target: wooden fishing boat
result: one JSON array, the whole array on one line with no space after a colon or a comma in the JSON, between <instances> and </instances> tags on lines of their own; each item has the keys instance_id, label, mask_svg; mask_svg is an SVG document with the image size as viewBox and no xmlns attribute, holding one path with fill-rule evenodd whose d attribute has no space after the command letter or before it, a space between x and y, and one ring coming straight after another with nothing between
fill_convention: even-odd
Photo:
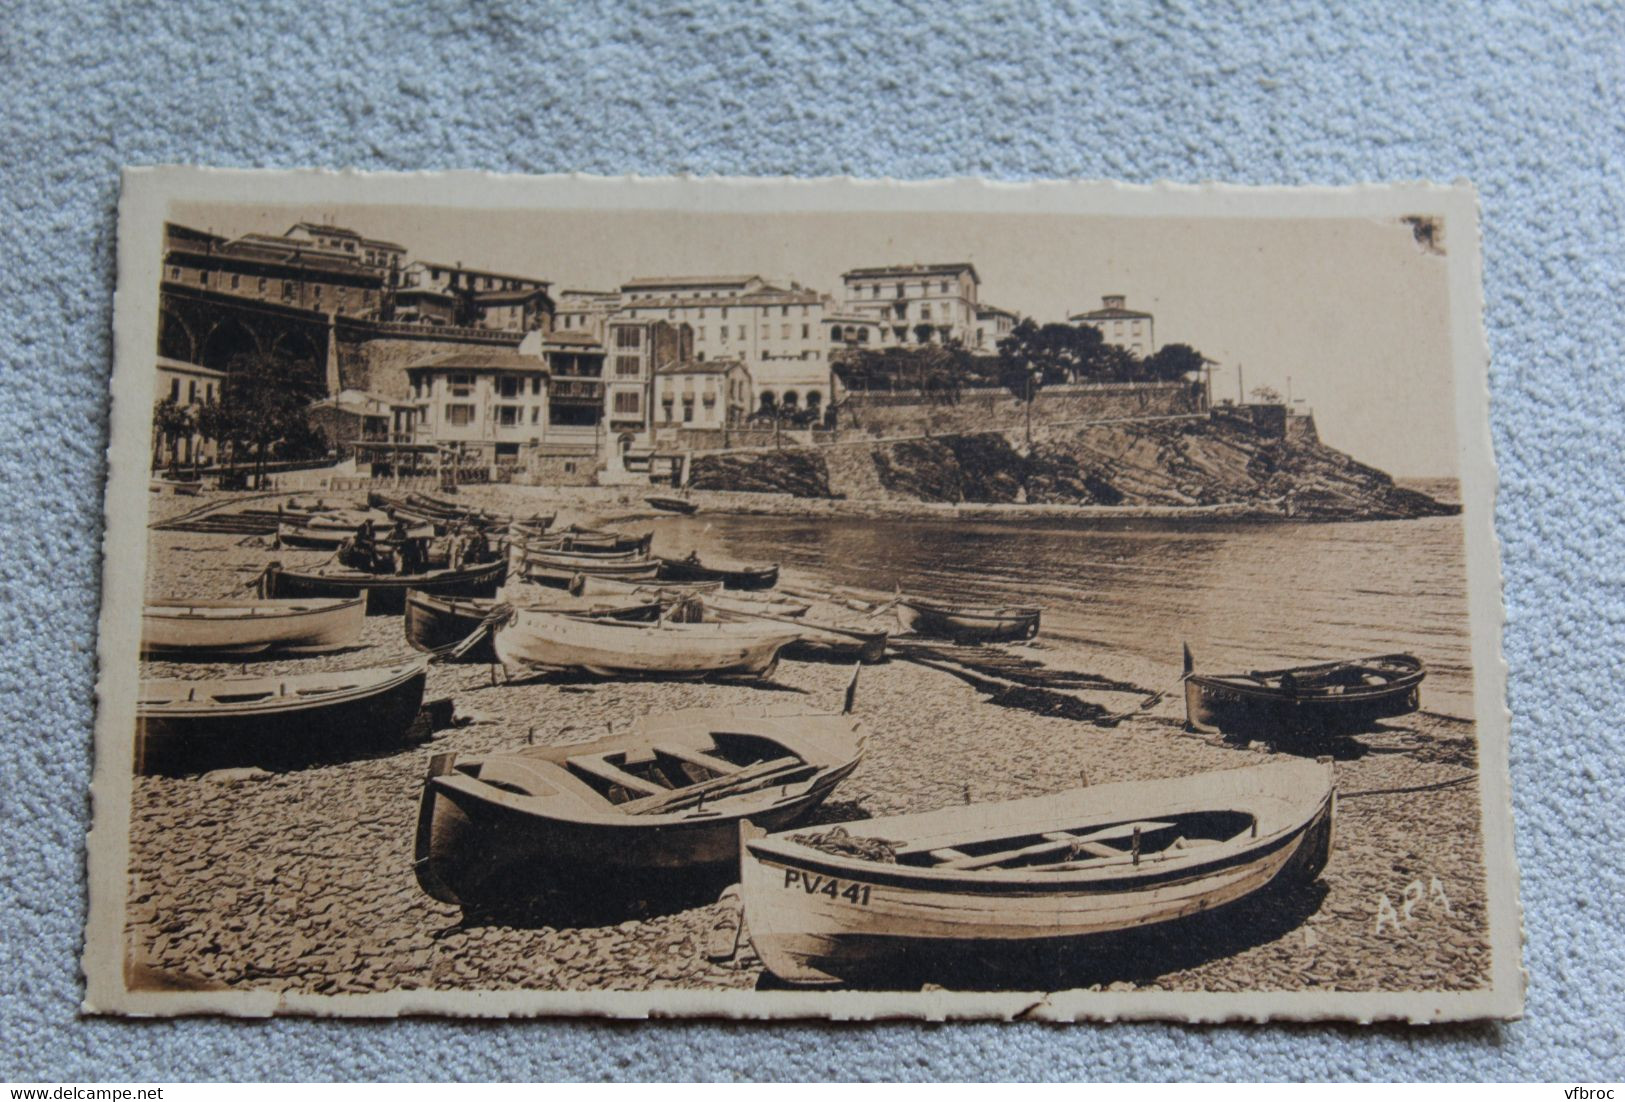
<instances>
[{"instance_id":1,"label":"wooden fishing boat","mask_svg":"<svg viewBox=\"0 0 1625 1102\"><path fill-rule=\"evenodd\" d=\"M1104 785L1035 798L864 820L812 832L755 837L741 830L741 889L751 941L767 969L786 982L817 985L886 974L888 969L971 954L995 960L999 953L1155 925L1230 904L1273 886L1306 884L1318 877L1330 853L1336 802L1331 764L1296 760L1167 780Z\"/></svg>"},{"instance_id":2,"label":"wooden fishing boat","mask_svg":"<svg viewBox=\"0 0 1625 1102\"><path fill-rule=\"evenodd\" d=\"M798 638L795 632L781 625L769 623L638 623L589 619L518 609L494 629L494 649L506 668L574 669L605 677L652 677L682 679L765 679L773 674L781 649Z\"/></svg>"},{"instance_id":3,"label":"wooden fishing boat","mask_svg":"<svg viewBox=\"0 0 1625 1102\"><path fill-rule=\"evenodd\" d=\"M1188 726L1195 730L1270 733L1309 736L1343 735L1369 729L1381 719L1408 714L1419 708L1419 687L1427 672L1421 660L1409 654L1390 654L1289 668L1228 674L1196 674L1189 647L1184 651L1184 683Z\"/></svg>"},{"instance_id":4,"label":"wooden fishing boat","mask_svg":"<svg viewBox=\"0 0 1625 1102\"><path fill-rule=\"evenodd\" d=\"M666 496L651 496L644 499L651 507L663 511L687 515L695 513L699 507L696 503L683 498Z\"/></svg>"},{"instance_id":5,"label":"wooden fishing boat","mask_svg":"<svg viewBox=\"0 0 1625 1102\"><path fill-rule=\"evenodd\" d=\"M310 570L285 569L278 561L268 564L258 583L260 596L270 598L348 597L365 595L367 615L394 615L404 612L407 590L461 597L491 597L504 582L507 571L506 559L455 569L433 569L422 573L405 575L376 574L333 565Z\"/></svg>"},{"instance_id":6,"label":"wooden fishing boat","mask_svg":"<svg viewBox=\"0 0 1625 1102\"><path fill-rule=\"evenodd\" d=\"M459 760L452 753L433 757L420 804L414 866L421 887L436 899L473 908L516 904L553 892L570 893L584 883L603 886L670 873L731 875L737 861L739 824L748 822L770 830L785 829L808 816L857 765L862 750L851 715L744 714L726 711L687 711L647 717L628 731L591 742L557 747L533 747Z\"/></svg>"},{"instance_id":7,"label":"wooden fishing boat","mask_svg":"<svg viewBox=\"0 0 1625 1102\"><path fill-rule=\"evenodd\" d=\"M603 596L620 594L640 594L655 595L666 607L690 597L702 597L707 607L786 618L795 618L805 615L811 606L807 601L776 595L769 596L759 592L737 591L724 592L721 582L680 583L659 581L647 582L628 581L599 575L579 575L570 584L570 592L591 596Z\"/></svg>"},{"instance_id":8,"label":"wooden fishing boat","mask_svg":"<svg viewBox=\"0 0 1625 1102\"><path fill-rule=\"evenodd\" d=\"M631 554L646 555L652 545L653 533L631 534L570 525L559 529L525 537L519 544L528 550L549 551L564 551L581 554Z\"/></svg>"},{"instance_id":9,"label":"wooden fishing boat","mask_svg":"<svg viewBox=\"0 0 1625 1102\"><path fill-rule=\"evenodd\" d=\"M949 639L959 642L988 642L1032 639L1038 634L1042 609L1035 606L983 606L950 604L917 597L899 595L895 601L898 620L905 630L921 635Z\"/></svg>"},{"instance_id":10,"label":"wooden fishing boat","mask_svg":"<svg viewBox=\"0 0 1625 1102\"><path fill-rule=\"evenodd\" d=\"M417 650L433 654L449 654L482 630L493 625L506 613L506 607L518 607L564 615L646 622L657 619L661 606L653 599L580 597L549 589L550 598L536 603L513 599L508 593L499 593L495 599L444 597L410 590L406 596L404 627L407 640ZM458 661L495 663L499 660L492 645L489 631L455 656Z\"/></svg>"},{"instance_id":11,"label":"wooden fishing boat","mask_svg":"<svg viewBox=\"0 0 1625 1102\"><path fill-rule=\"evenodd\" d=\"M356 644L365 616L365 599L359 596L351 598L288 600L161 600L149 602L143 611L142 654L153 658L238 657L267 653L302 654L325 653Z\"/></svg>"},{"instance_id":12,"label":"wooden fishing boat","mask_svg":"<svg viewBox=\"0 0 1625 1102\"><path fill-rule=\"evenodd\" d=\"M855 623L844 623L806 615L794 618L747 610L735 605L719 604L713 597L701 597L705 619L720 622L774 622L788 625L799 637L783 651L785 656L803 660L833 660L874 664L884 660L889 632Z\"/></svg>"},{"instance_id":13,"label":"wooden fishing boat","mask_svg":"<svg viewBox=\"0 0 1625 1102\"><path fill-rule=\"evenodd\" d=\"M137 773L195 772L230 765L299 763L337 758L354 752L396 745L402 740L421 706L427 670L426 660L393 667L275 677L196 680L151 680L142 682L137 708L135 761Z\"/></svg>"},{"instance_id":14,"label":"wooden fishing boat","mask_svg":"<svg viewBox=\"0 0 1625 1102\"><path fill-rule=\"evenodd\" d=\"M577 575L590 575L628 580L653 580L659 572L659 562L635 551L587 555L555 551L519 551L520 574L527 580L556 587L568 587Z\"/></svg>"},{"instance_id":15,"label":"wooden fishing boat","mask_svg":"<svg viewBox=\"0 0 1625 1102\"><path fill-rule=\"evenodd\" d=\"M778 583L779 564L755 564L737 563L714 559L703 563L695 552L684 558L661 557L661 579L683 582L721 581L725 588L733 590L755 590L770 589Z\"/></svg>"}]
</instances>

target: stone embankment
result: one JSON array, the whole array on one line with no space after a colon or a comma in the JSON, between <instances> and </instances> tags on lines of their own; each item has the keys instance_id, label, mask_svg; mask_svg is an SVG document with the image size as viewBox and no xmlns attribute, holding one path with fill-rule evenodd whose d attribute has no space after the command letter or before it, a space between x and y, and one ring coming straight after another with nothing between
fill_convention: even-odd
<instances>
[{"instance_id":1,"label":"stone embankment","mask_svg":"<svg viewBox=\"0 0 1625 1102\"><path fill-rule=\"evenodd\" d=\"M1216 418L1128 422L1040 430L1030 445L999 432L953 434L920 439L702 456L695 459L689 484L696 490L784 493L798 498L844 498L855 501L998 505L1123 507L1126 513L1136 510L1187 510L1312 519L1399 519L1457 513L1459 507L1397 485L1390 476L1320 442L1312 430L1273 433L1239 420Z\"/></svg>"}]
</instances>

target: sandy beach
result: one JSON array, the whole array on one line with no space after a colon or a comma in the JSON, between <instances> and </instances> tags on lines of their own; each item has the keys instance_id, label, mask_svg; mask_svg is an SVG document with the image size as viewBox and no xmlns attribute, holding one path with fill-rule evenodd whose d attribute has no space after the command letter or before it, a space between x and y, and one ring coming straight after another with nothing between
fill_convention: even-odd
<instances>
[{"instance_id":1,"label":"sandy beach","mask_svg":"<svg viewBox=\"0 0 1625 1102\"><path fill-rule=\"evenodd\" d=\"M432 752L482 753L523 744L585 742L651 711L803 703L809 711L836 711L851 670L844 665L783 661L769 685L549 679L507 684L487 665L431 666L427 698L450 697L466 723L384 756L284 773L234 772L182 778L136 777L131 825L127 941L132 978L154 987L343 993L412 989L751 988L764 978L753 955L713 964L704 953L709 933L725 912L713 901L721 883L696 901L645 900L620 914L539 913L523 921L485 922L424 895L411 872L413 832L424 771ZM1422 711L1336 747L1339 819L1332 858L1313 896L1240 907L1221 922L1124 952L1077 959L1050 986L1209 990L1467 990L1487 985L1490 965L1476 781L1477 755L1472 723L1429 712L1425 686ZM897 659L862 669L856 707L867 739L863 761L814 820L828 822L1039 794L1073 787L1240 767L1266 760L1274 750L1186 732L1179 693L1111 728L998 705L958 677ZM153 530L149 532L148 596L231 597L273 556L287 564L320 562L326 553L271 550L269 539ZM1041 636L1017 653L1133 687L1081 694L1111 713L1133 710L1153 691L1173 689L1180 669L1097 649L1052 646ZM613 520L653 513L635 491L467 488L458 499L511 512L560 511L559 522ZM368 619L361 649L324 657L252 663L251 675L382 666L413 656L398 616ZM240 666L143 662L144 677L240 676ZM153 520L247 495L177 498L153 496ZM705 510L749 511L770 495L694 494ZM854 502L795 503L796 508L854 507Z\"/></svg>"}]
</instances>

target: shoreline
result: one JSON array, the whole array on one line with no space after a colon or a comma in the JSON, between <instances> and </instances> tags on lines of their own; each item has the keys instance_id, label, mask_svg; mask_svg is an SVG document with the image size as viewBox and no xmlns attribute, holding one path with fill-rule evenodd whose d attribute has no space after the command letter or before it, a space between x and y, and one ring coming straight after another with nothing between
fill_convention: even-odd
<instances>
[{"instance_id":1,"label":"shoreline","mask_svg":"<svg viewBox=\"0 0 1625 1102\"><path fill-rule=\"evenodd\" d=\"M652 899L635 911L591 918L549 911L521 921L467 915L422 893L412 871L412 842L425 768L435 753L482 754L535 742L557 745L590 739L645 715L695 708L756 708L800 701L810 712L838 709L851 666L786 660L769 684L543 678L499 685L485 664L431 666L425 698L452 697L468 724L372 757L281 772L133 778L126 928L131 970L145 988L339 994L413 990L749 990L763 981L754 956L719 965L705 957L708 934L726 912L709 888L699 903ZM1479 787L1458 780L1476 769L1477 736L1472 722L1421 711L1330 749L1344 801L1323 890L1289 923L1266 905L1243 910L1212 946L1169 945L1148 960L1085 960L1054 978L1056 988L1185 991L1467 990L1489 983L1486 892L1478 845ZM1182 695L1172 692L1142 711L1139 690L1167 689L1178 679L1178 665L1042 636L1009 652L1117 684L1077 690L1078 697L1124 718L1108 727L1002 703L953 674L898 658L861 669L856 708L866 736L865 758L807 825L1017 798L1122 780L1153 780L1270 761L1277 748L1185 732ZM154 596L221 596L270 555L265 538L151 530L147 592ZM365 625L359 649L335 655L251 663L257 675L380 666L414 656L397 617L373 617ZM510 510L547 500L567 519L613 510L628 493L535 494L527 488L490 487L469 492L467 501ZM1402 929L1372 927L1379 898L1399 899L1415 879L1440 882L1452 909L1422 910ZM146 662L143 677L241 677L241 664ZM209 502L166 497L152 501L156 520ZM1446 851L1430 843L1438 836L1461 839ZM1447 785L1419 799L1417 785Z\"/></svg>"}]
</instances>

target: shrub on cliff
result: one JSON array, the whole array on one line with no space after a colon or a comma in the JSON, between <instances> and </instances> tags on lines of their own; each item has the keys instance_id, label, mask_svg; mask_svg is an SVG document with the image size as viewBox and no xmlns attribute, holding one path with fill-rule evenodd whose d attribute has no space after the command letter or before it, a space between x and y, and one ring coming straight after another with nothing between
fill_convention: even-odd
<instances>
[{"instance_id":1,"label":"shrub on cliff","mask_svg":"<svg viewBox=\"0 0 1625 1102\"><path fill-rule=\"evenodd\" d=\"M693 460L689 481L691 488L730 491L782 493L805 498L826 498L831 496L827 467L821 455L803 450L778 451L699 456Z\"/></svg>"}]
</instances>

